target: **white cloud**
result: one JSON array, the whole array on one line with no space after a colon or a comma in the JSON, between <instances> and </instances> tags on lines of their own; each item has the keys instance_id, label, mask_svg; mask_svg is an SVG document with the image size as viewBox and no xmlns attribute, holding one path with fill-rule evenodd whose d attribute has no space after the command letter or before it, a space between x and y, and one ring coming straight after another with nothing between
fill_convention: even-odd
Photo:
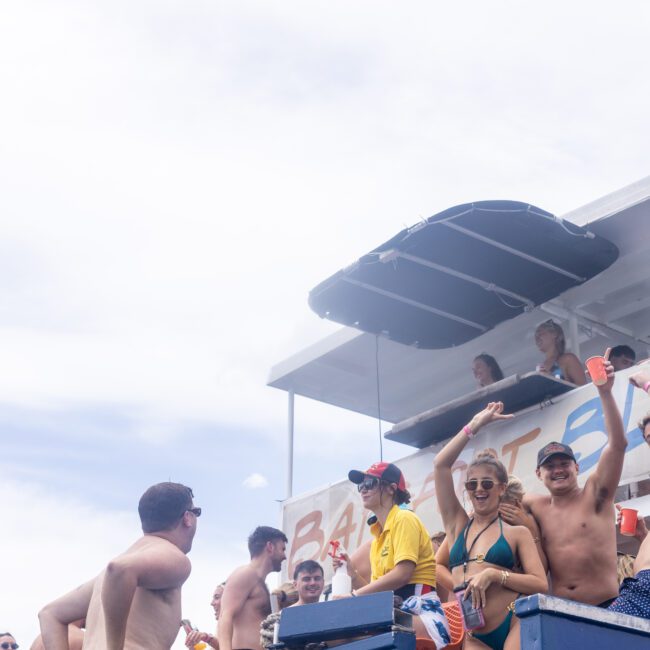
<instances>
[{"instance_id":1,"label":"white cloud","mask_svg":"<svg viewBox=\"0 0 650 650\"><path fill-rule=\"evenodd\" d=\"M286 430L286 397L264 386L269 367L337 327L311 314L306 299L311 287L416 220L460 202L493 198L523 199L560 214L648 174L648 119L650 99L646 78L648 3L548 2L538 6L501 0L464 3L415 1L406 8L384 1L308 3L296 1L77 2L42 3L25 0L5 11L0 26L1 123L6 125L0 155L0 402L62 411L90 405L129 410L141 439L162 441L181 434L187 421L261 432L277 444ZM37 487L13 484L3 477L2 508L11 529L2 541L13 591L0 593L0 610L24 647L35 633L39 605L85 579L139 533L133 513L117 513L66 500ZM362 467L377 457L376 422L300 398L296 402L296 451L336 480L345 477L340 455ZM189 616L201 626L211 624L210 591L246 554L220 538L219 549L197 535L194 572L186 590ZM120 473L137 473L137 459L125 458ZM251 514L248 521L266 521L267 512ZM254 488L267 480L252 474ZM177 463L192 463L190 452Z\"/></svg>"},{"instance_id":2,"label":"white cloud","mask_svg":"<svg viewBox=\"0 0 650 650\"><path fill-rule=\"evenodd\" d=\"M246 478L242 483L243 486L249 489L256 489L263 488L268 486L268 482L267 478L262 475L258 473L253 473Z\"/></svg>"}]
</instances>

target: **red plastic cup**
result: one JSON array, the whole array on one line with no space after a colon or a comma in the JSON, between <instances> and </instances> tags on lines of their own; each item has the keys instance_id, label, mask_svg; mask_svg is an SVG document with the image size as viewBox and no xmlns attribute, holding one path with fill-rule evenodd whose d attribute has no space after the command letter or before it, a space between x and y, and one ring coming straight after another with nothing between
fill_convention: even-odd
<instances>
[{"instance_id":1,"label":"red plastic cup","mask_svg":"<svg viewBox=\"0 0 650 650\"><path fill-rule=\"evenodd\" d=\"M608 379L605 365L606 359L602 356L593 356L586 360L586 366L593 383L597 386L604 385Z\"/></svg>"},{"instance_id":2,"label":"red plastic cup","mask_svg":"<svg viewBox=\"0 0 650 650\"><path fill-rule=\"evenodd\" d=\"M622 508L620 511L621 516L620 525L620 531L623 536L634 536L636 529L637 523L638 511L630 508Z\"/></svg>"}]
</instances>

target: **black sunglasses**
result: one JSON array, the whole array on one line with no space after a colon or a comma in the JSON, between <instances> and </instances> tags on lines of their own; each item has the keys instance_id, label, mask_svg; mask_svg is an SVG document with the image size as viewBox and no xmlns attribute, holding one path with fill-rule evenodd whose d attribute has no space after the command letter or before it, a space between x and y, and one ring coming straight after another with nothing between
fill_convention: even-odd
<instances>
[{"instance_id":1,"label":"black sunglasses","mask_svg":"<svg viewBox=\"0 0 650 650\"><path fill-rule=\"evenodd\" d=\"M193 507L195 508L190 508L186 511L193 513L196 517L200 517L202 512L202 511L201 507Z\"/></svg>"},{"instance_id":2,"label":"black sunglasses","mask_svg":"<svg viewBox=\"0 0 650 650\"><path fill-rule=\"evenodd\" d=\"M472 479L465 482L465 489L468 491L473 492L477 490L479 485L479 479ZM480 479L480 485L483 490L490 490L495 486L495 481L491 479Z\"/></svg>"},{"instance_id":3,"label":"black sunglasses","mask_svg":"<svg viewBox=\"0 0 650 650\"><path fill-rule=\"evenodd\" d=\"M0 648L2 648L2 650L9 650L11 647L11 650L17 650L20 646L16 643L3 642L0 644Z\"/></svg>"},{"instance_id":4,"label":"black sunglasses","mask_svg":"<svg viewBox=\"0 0 650 650\"><path fill-rule=\"evenodd\" d=\"M361 483L358 484L358 491L360 492L364 489L368 491L373 490L379 485L380 479L373 477L369 477L364 479Z\"/></svg>"}]
</instances>

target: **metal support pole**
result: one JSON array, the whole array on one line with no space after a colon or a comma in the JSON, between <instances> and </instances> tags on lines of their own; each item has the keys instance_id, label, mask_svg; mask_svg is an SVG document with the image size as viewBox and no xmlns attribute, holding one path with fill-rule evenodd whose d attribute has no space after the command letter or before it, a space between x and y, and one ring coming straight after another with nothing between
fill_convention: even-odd
<instances>
[{"instance_id":1,"label":"metal support pole","mask_svg":"<svg viewBox=\"0 0 650 650\"><path fill-rule=\"evenodd\" d=\"M580 359L580 346L578 324L578 320L577 316L573 313L569 311L569 325L570 335L571 351Z\"/></svg>"},{"instance_id":2,"label":"metal support pole","mask_svg":"<svg viewBox=\"0 0 650 650\"><path fill-rule=\"evenodd\" d=\"M294 390L288 390L288 420L287 463L287 482L286 497L288 500L292 495L293 481L293 450L294 428Z\"/></svg>"}]
</instances>

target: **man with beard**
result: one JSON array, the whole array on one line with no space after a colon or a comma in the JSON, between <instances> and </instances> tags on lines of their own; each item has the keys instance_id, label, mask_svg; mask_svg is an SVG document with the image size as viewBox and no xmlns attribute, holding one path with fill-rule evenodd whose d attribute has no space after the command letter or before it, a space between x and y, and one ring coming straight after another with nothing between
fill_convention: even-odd
<instances>
[{"instance_id":1,"label":"man with beard","mask_svg":"<svg viewBox=\"0 0 650 650\"><path fill-rule=\"evenodd\" d=\"M269 573L280 571L282 562L286 559L286 546L288 539L282 531L271 527L260 526L248 537L248 546L251 559L250 563L238 568L228 577L221 601L221 610L218 629L218 639L220 650L261 650L260 639L260 624L271 612L270 599L265 580Z\"/></svg>"},{"instance_id":2,"label":"man with beard","mask_svg":"<svg viewBox=\"0 0 650 650\"><path fill-rule=\"evenodd\" d=\"M627 441L620 413L612 395L614 372L613 365L606 360L607 382L597 387L602 405L608 442L602 450L598 463L582 488L578 484L579 469L572 448L559 442L551 442L539 450L536 473L551 495L525 494L523 508L534 516L535 522L519 508L521 518L513 517L509 509L503 516L510 523L520 523L528 526L547 559L553 595L607 608L618 595L614 497L621 476Z\"/></svg>"},{"instance_id":3,"label":"man with beard","mask_svg":"<svg viewBox=\"0 0 650 650\"><path fill-rule=\"evenodd\" d=\"M294 581L298 594L298 601L292 607L308 604L317 603L324 589L324 572L322 566L317 562L313 560L306 560L299 563L294 570Z\"/></svg>"}]
</instances>

